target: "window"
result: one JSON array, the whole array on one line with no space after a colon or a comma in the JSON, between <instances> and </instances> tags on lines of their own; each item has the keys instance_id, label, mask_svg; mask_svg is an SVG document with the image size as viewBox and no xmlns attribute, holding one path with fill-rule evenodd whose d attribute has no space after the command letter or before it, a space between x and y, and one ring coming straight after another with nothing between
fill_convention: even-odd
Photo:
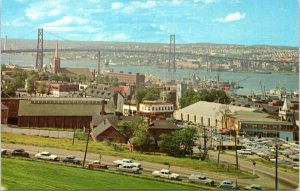
<instances>
[{"instance_id":1,"label":"window","mask_svg":"<svg viewBox=\"0 0 300 191\"><path fill-rule=\"evenodd\" d=\"M152 107L152 111L154 111L154 107Z\"/></svg>"}]
</instances>

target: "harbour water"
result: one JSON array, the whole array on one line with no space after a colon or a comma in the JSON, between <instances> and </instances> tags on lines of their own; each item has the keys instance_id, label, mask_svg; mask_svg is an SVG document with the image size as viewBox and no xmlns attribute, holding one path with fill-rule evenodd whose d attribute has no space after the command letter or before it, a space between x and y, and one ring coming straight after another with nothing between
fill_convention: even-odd
<instances>
[{"instance_id":1,"label":"harbour water","mask_svg":"<svg viewBox=\"0 0 300 191\"><path fill-rule=\"evenodd\" d=\"M299 74L280 74L276 73L268 74L245 72L208 72L204 70L186 69L177 69L176 72L168 72L167 69L164 69L153 66L139 66L116 64L111 64L108 66L101 65L101 69L102 71L111 69L116 72L123 71L123 72L144 73L150 74L164 78L167 78L177 80L188 78L193 74L197 77L201 79L216 79L217 75L221 76L220 77L220 81L229 81L236 82L244 88L238 89L235 93L247 95L252 93L252 91L257 94L261 94L260 80L262 84L266 91L268 91L277 87L284 87L287 92L295 91L299 89ZM30 56L10 55L2 55L2 63L5 64L9 63L21 65L35 65L35 55ZM61 60L61 67L88 67L92 72L96 67L96 61L86 60ZM44 57L44 64L49 65L51 62L51 57Z\"/></svg>"}]
</instances>

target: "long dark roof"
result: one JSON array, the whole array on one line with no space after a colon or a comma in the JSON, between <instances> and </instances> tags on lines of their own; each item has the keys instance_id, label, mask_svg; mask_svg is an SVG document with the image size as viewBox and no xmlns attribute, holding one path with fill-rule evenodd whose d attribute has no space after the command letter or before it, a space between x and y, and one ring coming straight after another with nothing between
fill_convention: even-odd
<instances>
[{"instance_id":1,"label":"long dark roof","mask_svg":"<svg viewBox=\"0 0 300 191\"><path fill-rule=\"evenodd\" d=\"M21 100L20 99L18 116L91 116L95 115L100 114L102 108L101 104L98 104L86 102L70 103L66 101L67 102L48 103L42 102L36 103L32 103L28 100ZM105 112L110 113L112 113L113 109L108 107L108 105L105 105Z\"/></svg>"}]
</instances>

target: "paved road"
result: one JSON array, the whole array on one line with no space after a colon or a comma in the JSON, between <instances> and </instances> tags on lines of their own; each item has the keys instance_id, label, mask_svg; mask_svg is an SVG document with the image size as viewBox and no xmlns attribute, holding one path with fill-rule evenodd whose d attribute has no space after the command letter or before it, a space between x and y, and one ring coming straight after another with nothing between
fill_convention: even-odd
<instances>
[{"instance_id":1,"label":"paved road","mask_svg":"<svg viewBox=\"0 0 300 191\"><path fill-rule=\"evenodd\" d=\"M278 168L278 189L288 189L295 188L299 187L299 173L290 171L291 172L284 172L284 170L280 168ZM265 181L269 184L266 186L275 189L275 165L272 167L262 164L257 162L255 166L255 173L260 177L264 177ZM243 170L252 172L253 170L253 165L252 161L248 161L239 159L239 161L240 169ZM234 164L235 164L235 156L225 154L221 154L220 159L222 161L228 162ZM213 158L217 159L217 152L210 152L210 157Z\"/></svg>"},{"instance_id":2,"label":"paved road","mask_svg":"<svg viewBox=\"0 0 300 191\"><path fill-rule=\"evenodd\" d=\"M273 174L274 170L268 167L263 165L257 164L256 173L260 177L255 179L238 179L238 185L241 187L245 186L245 185L254 183L259 184L265 189L274 189L276 183L272 184L274 180ZM35 154L41 151L48 151L62 158L68 155L73 155L82 160L83 160L84 152L78 151L73 151L55 148L39 147L27 145L10 144L2 143L2 148L10 150L17 148L21 148L25 149L28 153ZM190 174L195 173L200 173L205 175L212 179L216 180L216 184L225 179L230 179L235 181L235 177L226 175L219 174L214 172L204 171L199 172L195 170L181 167L177 166L171 166L170 170L176 173L182 174L185 180ZM297 176L294 174L285 173L280 171L279 174L279 189L295 189L297 184L299 180L294 180ZM168 168L168 166L162 164L146 162L142 161L136 161L141 163L143 168L147 173L159 169ZM101 161L106 164L113 165L114 160L120 159L120 157L109 156L107 155L102 155ZM241 168L245 170L252 170L252 166L251 162L247 161L241 161L240 159ZM91 153L87 153L87 161L99 160L99 154ZM221 161L234 161L231 156L221 155ZM210 157L215 157L213 153L210 153Z\"/></svg>"}]
</instances>

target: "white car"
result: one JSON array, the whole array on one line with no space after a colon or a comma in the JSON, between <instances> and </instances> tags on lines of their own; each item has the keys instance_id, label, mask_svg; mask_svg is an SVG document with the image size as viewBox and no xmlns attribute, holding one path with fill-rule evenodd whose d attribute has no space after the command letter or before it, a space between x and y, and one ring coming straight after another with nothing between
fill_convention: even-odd
<instances>
[{"instance_id":1,"label":"white car","mask_svg":"<svg viewBox=\"0 0 300 191\"><path fill-rule=\"evenodd\" d=\"M214 186L214 180L210 179L209 180L206 176L195 174L193 174L189 176L189 181L193 183L200 183L211 186Z\"/></svg>"},{"instance_id":2,"label":"white car","mask_svg":"<svg viewBox=\"0 0 300 191\"><path fill-rule=\"evenodd\" d=\"M122 164L124 165L119 165L117 168L117 170L125 172L129 172L138 174L142 173L140 171L140 168L135 167L130 165L131 164Z\"/></svg>"},{"instance_id":3,"label":"white car","mask_svg":"<svg viewBox=\"0 0 300 191\"><path fill-rule=\"evenodd\" d=\"M129 165L134 167L141 168L141 164L140 163L136 163L134 162L130 159L120 159L122 160L117 160L112 162L118 166L123 165Z\"/></svg>"},{"instance_id":4,"label":"white car","mask_svg":"<svg viewBox=\"0 0 300 191\"><path fill-rule=\"evenodd\" d=\"M179 180L180 176L179 174L173 173L169 170L163 169L159 171L154 171L153 170L152 175L156 177L166 178L170 179Z\"/></svg>"},{"instance_id":5,"label":"white car","mask_svg":"<svg viewBox=\"0 0 300 191\"><path fill-rule=\"evenodd\" d=\"M52 155L51 153L46 151L42 151L42 152L36 154L35 157L39 159L50 160L57 161L59 160L57 156L56 155Z\"/></svg>"}]
</instances>

